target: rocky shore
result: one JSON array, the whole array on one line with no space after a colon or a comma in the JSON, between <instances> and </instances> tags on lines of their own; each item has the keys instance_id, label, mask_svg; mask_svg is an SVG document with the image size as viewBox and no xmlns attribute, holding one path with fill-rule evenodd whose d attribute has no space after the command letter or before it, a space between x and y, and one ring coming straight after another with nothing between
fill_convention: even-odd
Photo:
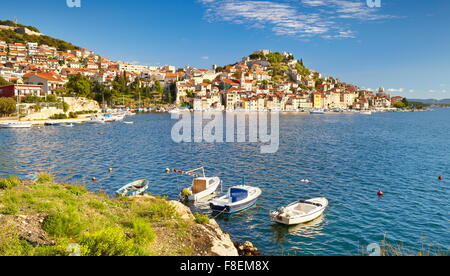
<instances>
[{"instance_id":1,"label":"rocky shore","mask_svg":"<svg viewBox=\"0 0 450 276\"><path fill-rule=\"evenodd\" d=\"M72 254L70 248L74 244L80 247L79 254L83 256L258 256L257 249L248 242L242 244L234 243L229 234L225 234L214 219L199 222L188 207L177 201L171 201L155 196L144 196L129 198L110 198L102 194L91 193L83 187L55 183L50 175L40 175L36 181L20 180L13 178L0 180L0 256L66 256Z\"/></svg>"}]
</instances>

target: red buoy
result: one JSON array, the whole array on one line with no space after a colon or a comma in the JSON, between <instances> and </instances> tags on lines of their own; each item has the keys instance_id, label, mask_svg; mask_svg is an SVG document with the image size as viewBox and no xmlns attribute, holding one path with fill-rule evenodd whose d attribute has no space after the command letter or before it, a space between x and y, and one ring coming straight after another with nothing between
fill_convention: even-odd
<instances>
[{"instance_id":1,"label":"red buoy","mask_svg":"<svg viewBox=\"0 0 450 276\"><path fill-rule=\"evenodd\" d=\"M380 190L379 189L378 193L377 193L379 197L381 197L385 194Z\"/></svg>"},{"instance_id":2,"label":"red buoy","mask_svg":"<svg viewBox=\"0 0 450 276\"><path fill-rule=\"evenodd\" d=\"M438 178L439 181L442 181L443 179L442 175L441 177L440 175Z\"/></svg>"}]
</instances>

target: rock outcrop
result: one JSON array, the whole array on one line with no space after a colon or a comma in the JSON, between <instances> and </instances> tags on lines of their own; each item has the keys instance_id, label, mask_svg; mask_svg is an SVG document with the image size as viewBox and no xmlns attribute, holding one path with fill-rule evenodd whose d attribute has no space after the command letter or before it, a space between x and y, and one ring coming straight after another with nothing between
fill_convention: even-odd
<instances>
[{"instance_id":1,"label":"rock outcrop","mask_svg":"<svg viewBox=\"0 0 450 276\"><path fill-rule=\"evenodd\" d=\"M239 256L238 252L229 234L224 233L220 227L214 219L210 219L208 224L195 224L193 227L194 248L197 254L204 256ZM171 201L170 203L176 210L179 215L185 220L192 222L195 218L190 209L190 208L178 201Z\"/></svg>"}]
</instances>

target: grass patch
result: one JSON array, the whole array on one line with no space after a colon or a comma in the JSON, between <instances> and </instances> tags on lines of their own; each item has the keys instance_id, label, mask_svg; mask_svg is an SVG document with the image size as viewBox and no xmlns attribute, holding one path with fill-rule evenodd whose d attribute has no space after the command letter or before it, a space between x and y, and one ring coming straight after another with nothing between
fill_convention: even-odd
<instances>
[{"instance_id":1,"label":"grass patch","mask_svg":"<svg viewBox=\"0 0 450 276\"><path fill-rule=\"evenodd\" d=\"M65 186L68 191L77 196L81 196L89 192L88 191L85 187L79 186L67 185Z\"/></svg>"},{"instance_id":2,"label":"grass patch","mask_svg":"<svg viewBox=\"0 0 450 276\"><path fill-rule=\"evenodd\" d=\"M5 215L18 215L20 210L19 209L16 205L12 204L9 204L0 208L0 214Z\"/></svg>"},{"instance_id":3,"label":"grass patch","mask_svg":"<svg viewBox=\"0 0 450 276\"><path fill-rule=\"evenodd\" d=\"M204 214L195 213L194 215L195 219L195 221L197 224L201 224L204 225L209 223L209 216L206 214L202 215Z\"/></svg>"},{"instance_id":4,"label":"grass patch","mask_svg":"<svg viewBox=\"0 0 450 276\"><path fill-rule=\"evenodd\" d=\"M49 184L53 182L53 176L51 174L43 173L41 174L39 174L37 179L36 182L36 183L41 184Z\"/></svg>"},{"instance_id":5,"label":"grass patch","mask_svg":"<svg viewBox=\"0 0 450 276\"><path fill-rule=\"evenodd\" d=\"M81 186L62 185L53 182L53 177L49 174L41 174L35 182L8 181L8 189L3 190L0 199L0 214L4 215L4 219L11 222L14 226L15 220L9 216L22 215L30 217L39 214L46 219L40 225L46 234L47 238L56 242L54 246L32 246L18 237L18 231L13 229L7 231L5 223L0 223L0 256L66 256L72 253L67 247L71 244L78 244L81 248L81 256L129 256L152 255L182 255L194 250L178 243L180 238L190 239L193 222L187 222L181 219L175 208L164 198L147 198L143 199L117 198L110 198L106 195L91 193L85 188Z\"/></svg>"},{"instance_id":6,"label":"grass patch","mask_svg":"<svg viewBox=\"0 0 450 276\"><path fill-rule=\"evenodd\" d=\"M0 189L10 189L18 186L20 183L19 179L15 177L10 177L6 179L0 179Z\"/></svg>"},{"instance_id":7,"label":"grass patch","mask_svg":"<svg viewBox=\"0 0 450 276\"><path fill-rule=\"evenodd\" d=\"M177 218L177 214L175 208L166 201L162 199L156 199L150 204L146 206L142 207L139 208L138 213L139 216L145 218L149 218L151 221L156 222L173 219Z\"/></svg>"}]
</instances>

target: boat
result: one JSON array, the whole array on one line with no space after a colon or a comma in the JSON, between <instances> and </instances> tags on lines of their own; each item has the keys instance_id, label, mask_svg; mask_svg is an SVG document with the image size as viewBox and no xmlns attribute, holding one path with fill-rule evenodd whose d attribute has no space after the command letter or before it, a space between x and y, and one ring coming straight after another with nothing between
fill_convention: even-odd
<instances>
[{"instance_id":1,"label":"boat","mask_svg":"<svg viewBox=\"0 0 450 276\"><path fill-rule=\"evenodd\" d=\"M103 124L107 121L105 121L105 117L102 115L94 115L96 116L92 116L90 121L88 122L91 123L96 123Z\"/></svg>"},{"instance_id":2,"label":"boat","mask_svg":"<svg viewBox=\"0 0 450 276\"><path fill-rule=\"evenodd\" d=\"M0 124L0 128L31 128L32 126L32 124L30 123L12 122L10 123L6 123Z\"/></svg>"},{"instance_id":3,"label":"boat","mask_svg":"<svg viewBox=\"0 0 450 276\"><path fill-rule=\"evenodd\" d=\"M74 127L74 124L72 123L68 123L70 124L61 125L64 127L70 127L68 128Z\"/></svg>"},{"instance_id":4,"label":"boat","mask_svg":"<svg viewBox=\"0 0 450 276\"><path fill-rule=\"evenodd\" d=\"M370 111L361 111L360 114L363 115L372 115L372 112Z\"/></svg>"},{"instance_id":5,"label":"boat","mask_svg":"<svg viewBox=\"0 0 450 276\"><path fill-rule=\"evenodd\" d=\"M210 206L211 210L215 213L231 214L243 211L255 205L258 199L262 195L262 190L256 187L243 185L231 187L226 195L222 197L214 199L210 202Z\"/></svg>"},{"instance_id":6,"label":"boat","mask_svg":"<svg viewBox=\"0 0 450 276\"><path fill-rule=\"evenodd\" d=\"M128 184L116 191L117 196L135 196L142 195L148 190L149 186L149 181L145 179L143 180L138 180Z\"/></svg>"},{"instance_id":7,"label":"boat","mask_svg":"<svg viewBox=\"0 0 450 276\"><path fill-rule=\"evenodd\" d=\"M325 110L321 109L314 109L310 111L310 114L313 115L318 115L325 114Z\"/></svg>"},{"instance_id":8,"label":"boat","mask_svg":"<svg viewBox=\"0 0 450 276\"><path fill-rule=\"evenodd\" d=\"M121 114L105 114L104 117L104 121L107 122L112 122L123 121L125 116Z\"/></svg>"},{"instance_id":9,"label":"boat","mask_svg":"<svg viewBox=\"0 0 450 276\"><path fill-rule=\"evenodd\" d=\"M135 122L130 121L125 121L122 123L129 125L135 124L133 123Z\"/></svg>"},{"instance_id":10,"label":"boat","mask_svg":"<svg viewBox=\"0 0 450 276\"><path fill-rule=\"evenodd\" d=\"M48 126L60 126L63 124L56 122L45 122L45 124L43 125Z\"/></svg>"},{"instance_id":11,"label":"boat","mask_svg":"<svg viewBox=\"0 0 450 276\"><path fill-rule=\"evenodd\" d=\"M325 198L315 198L308 200L301 200L293 203L276 211L270 212L270 217L272 221L280 224L289 225L296 225L312 221L320 217L328 206L328 200Z\"/></svg>"},{"instance_id":12,"label":"boat","mask_svg":"<svg viewBox=\"0 0 450 276\"><path fill-rule=\"evenodd\" d=\"M203 167L186 172L180 170L174 169L174 172L179 173L186 175L193 176L194 178L191 187L187 188L183 190L181 196L185 198L186 200L194 202L198 202L216 193L217 190L222 183L220 177L206 177L205 170ZM197 171L202 171L202 174L200 176L194 173Z\"/></svg>"}]
</instances>

